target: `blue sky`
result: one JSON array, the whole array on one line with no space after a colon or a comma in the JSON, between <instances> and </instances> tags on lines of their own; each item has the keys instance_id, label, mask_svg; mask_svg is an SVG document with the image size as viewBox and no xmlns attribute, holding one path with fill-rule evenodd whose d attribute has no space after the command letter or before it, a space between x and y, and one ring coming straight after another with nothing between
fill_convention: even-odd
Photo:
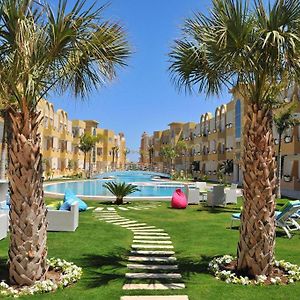
<instances>
[{"instance_id":1,"label":"blue sky","mask_svg":"<svg viewBox=\"0 0 300 300\"><path fill-rule=\"evenodd\" d=\"M101 127L113 129L117 132L124 131L128 148L138 150L141 134L145 131L150 132L166 128L171 121L177 121L186 122L191 121L198 122L201 114L207 111L213 111L216 106L229 101L232 96L226 92L219 98L211 98L205 99L205 95L192 95L179 94L173 85L167 72L168 64L167 54L174 39L180 37L180 27L186 18L192 16L193 12L201 10L207 12L211 4L211 0L111 0L110 6L106 9L105 14L107 18L119 21L126 29L134 52L127 68L119 71L118 77L114 82L103 89L92 93L87 101L76 100L67 94L60 96L50 96L49 100L54 103L56 108L61 108L67 111L71 119L94 119L99 121ZM139 155L130 155L130 159L137 160ZM57 0L49 0L52 6L56 6ZM98 1L100 5L106 2ZM68 0L71 4L73 0Z\"/></svg>"}]
</instances>

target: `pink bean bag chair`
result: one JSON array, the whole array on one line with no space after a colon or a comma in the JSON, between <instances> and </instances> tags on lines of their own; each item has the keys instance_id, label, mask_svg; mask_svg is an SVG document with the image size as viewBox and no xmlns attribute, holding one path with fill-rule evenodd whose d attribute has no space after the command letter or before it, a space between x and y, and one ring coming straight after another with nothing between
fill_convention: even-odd
<instances>
[{"instance_id":1,"label":"pink bean bag chair","mask_svg":"<svg viewBox=\"0 0 300 300\"><path fill-rule=\"evenodd\" d=\"M182 191L181 189L176 189L174 193L173 194L172 198L171 203L172 208L181 209L185 209L187 207L188 203L186 196Z\"/></svg>"}]
</instances>

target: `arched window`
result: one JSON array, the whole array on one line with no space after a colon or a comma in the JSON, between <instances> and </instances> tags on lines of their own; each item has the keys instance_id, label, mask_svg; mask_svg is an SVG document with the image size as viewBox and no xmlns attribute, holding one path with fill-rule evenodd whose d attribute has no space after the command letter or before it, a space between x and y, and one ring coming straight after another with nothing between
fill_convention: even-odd
<instances>
[{"instance_id":1,"label":"arched window","mask_svg":"<svg viewBox=\"0 0 300 300\"><path fill-rule=\"evenodd\" d=\"M236 138L241 138L241 102L239 99L236 101L235 108L235 134Z\"/></svg>"}]
</instances>

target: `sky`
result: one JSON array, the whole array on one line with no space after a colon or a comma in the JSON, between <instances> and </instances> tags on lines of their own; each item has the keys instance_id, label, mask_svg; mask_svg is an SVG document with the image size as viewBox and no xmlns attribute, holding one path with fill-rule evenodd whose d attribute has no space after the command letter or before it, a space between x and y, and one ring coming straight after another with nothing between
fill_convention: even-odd
<instances>
[{"instance_id":1,"label":"sky","mask_svg":"<svg viewBox=\"0 0 300 300\"><path fill-rule=\"evenodd\" d=\"M93 119L99 121L100 128L108 128L118 132L124 132L128 149L139 150L141 134L145 131L151 134L153 131L166 129L171 121L186 122L198 122L202 113L215 110L216 106L229 101L231 96L226 90L220 98L212 97L208 98L204 95L188 95L178 92L171 80L168 71L168 53L175 39L181 36L181 27L185 19L193 16L193 12L202 11L207 12L211 4L211 0L111 0L104 14L107 19L118 21L126 30L133 52L132 56L128 61L128 67L119 70L117 78L110 84L100 90L92 92L86 102L75 98L67 93L61 96L49 95L48 100L54 103L56 109L61 108L67 111L70 119ZM128 158L133 161L138 161L138 154L131 153ZM49 0L50 4L55 7L57 0ZM98 0L97 5L107 3ZM75 0L69 0L71 5ZM93 3L88 0L87 3Z\"/></svg>"}]
</instances>

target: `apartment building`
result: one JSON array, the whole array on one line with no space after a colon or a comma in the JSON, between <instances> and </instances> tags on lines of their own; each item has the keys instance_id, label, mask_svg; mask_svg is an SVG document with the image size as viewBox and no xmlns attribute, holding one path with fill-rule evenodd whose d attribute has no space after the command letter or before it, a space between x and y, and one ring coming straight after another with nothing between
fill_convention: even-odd
<instances>
[{"instance_id":1,"label":"apartment building","mask_svg":"<svg viewBox=\"0 0 300 300\"><path fill-rule=\"evenodd\" d=\"M95 135L99 135L101 138L91 153L91 162L92 160L91 170L96 173L117 169L123 169L125 166L125 159L126 141L123 133L115 134L113 130L98 128L99 122L91 120L69 120L67 112L60 109L55 111L53 104L45 100L41 100L38 105L38 109L41 113L42 121L39 131L41 135L41 149L43 156L43 165L45 177L59 177L83 172L84 166L84 156L83 152L79 150L80 138L84 133L89 133ZM0 132L3 132L3 120L0 119ZM86 169L89 169L89 157L86 163Z\"/></svg>"},{"instance_id":2,"label":"apartment building","mask_svg":"<svg viewBox=\"0 0 300 300\"><path fill-rule=\"evenodd\" d=\"M170 123L168 129L161 131L155 131L152 136L143 133L141 141L141 151L153 151L153 157L152 161L146 160L141 156L140 164L144 167L150 166L153 170L163 171L165 166L161 152L162 147L166 145L176 145L177 141L185 141L187 147L187 151L182 151L175 161L175 167L176 171L187 169L196 179L207 178L208 180L217 181L220 167L225 162L231 162L232 168L227 168L227 172L225 178L227 182L231 182L242 183L242 177L241 162L243 147L243 140L242 136L244 120L247 108L246 101L236 89L233 88L231 101L216 108L214 112L208 112L201 115L198 123ZM283 169L281 186L283 194L287 196L300 197L300 125L289 129L284 133L282 141ZM292 91L288 91L284 96L290 101L292 98L297 104L297 111L296 115L300 118L300 98L298 92ZM276 146L276 154L278 150L278 135L275 128L273 128L274 141ZM143 141L147 138L147 142ZM175 129L174 124L177 124Z\"/></svg>"}]
</instances>

